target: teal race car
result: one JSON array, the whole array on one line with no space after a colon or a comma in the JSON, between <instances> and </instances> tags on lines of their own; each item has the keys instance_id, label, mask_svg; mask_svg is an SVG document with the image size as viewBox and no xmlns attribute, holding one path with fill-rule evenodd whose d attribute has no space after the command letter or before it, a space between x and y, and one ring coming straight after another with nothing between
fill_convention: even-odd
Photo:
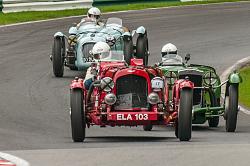
<instances>
[{"instance_id":1,"label":"teal race car","mask_svg":"<svg viewBox=\"0 0 250 166\"><path fill-rule=\"evenodd\" d=\"M176 80L181 79L188 79L194 83L193 102L192 117L193 115L192 124L204 124L207 120L210 127L217 127L219 123L219 117L223 116L226 122L226 132L234 132L236 129L238 109L238 91L239 85L242 81L241 77L237 71L232 72L225 81L221 82L220 78L213 67L209 66L194 64L189 64L188 62L190 59L190 54L185 55L185 62L182 61L182 58L172 58L154 65L161 70L165 81L165 85L168 89L171 93L169 93L168 100L171 101L173 95L171 91L173 85ZM222 87L224 84L226 86L224 94L226 95L222 96Z\"/></svg>"},{"instance_id":2,"label":"teal race car","mask_svg":"<svg viewBox=\"0 0 250 166\"><path fill-rule=\"evenodd\" d=\"M97 24L96 20L91 19L87 19L76 26L74 26L69 29L68 36L59 31L54 34L54 41L52 51L50 58L52 62L53 72L56 77L63 77L64 73L64 66L68 67L72 70L84 71L90 66L93 60L90 52L95 44L100 41L108 43L113 51L123 52L125 60L129 65L130 59L135 58L139 58L144 60L144 64L148 65L148 57L149 53L148 48L148 42L147 33L146 29L142 25L135 30L131 31L127 28L123 26L122 19L113 17L107 19L106 23L102 25ZM135 41L135 43L132 42Z\"/></svg>"}]
</instances>

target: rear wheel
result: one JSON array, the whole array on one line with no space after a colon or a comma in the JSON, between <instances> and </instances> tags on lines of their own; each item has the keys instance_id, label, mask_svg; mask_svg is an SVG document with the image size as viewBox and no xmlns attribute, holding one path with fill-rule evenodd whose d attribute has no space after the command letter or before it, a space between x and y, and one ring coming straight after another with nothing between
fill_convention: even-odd
<instances>
[{"instance_id":1,"label":"rear wheel","mask_svg":"<svg viewBox=\"0 0 250 166\"><path fill-rule=\"evenodd\" d=\"M130 65L130 61L133 57L133 42L131 37L126 37L128 38L125 38L123 42L124 42L123 50L124 54L124 58L126 62L126 63Z\"/></svg>"},{"instance_id":2,"label":"rear wheel","mask_svg":"<svg viewBox=\"0 0 250 166\"><path fill-rule=\"evenodd\" d=\"M72 90L71 91L71 99L70 103L71 107L71 124L72 134L72 138L74 142L83 142L85 138L85 127L86 129L85 113L83 103L83 94L81 89L74 89Z\"/></svg>"},{"instance_id":3,"label":"rear wheel","mask_svg":"<svg viewBox=\"0 0 250 166\"><path fill-rule=\"evenodd\" d=\"M145 35L140 34L137 39L136 46L136 57L142 59L143 59L143 63L146 67L148 64L148 39L146 35L144 34Z\"/></svg>"},{"instance_id":4,"label":"rear wheel","mask_svg":"<svg viewBox=\"0 0 250 166\"><path fill-rule=\"evenodd\" d=\"M227 105L229 106L226 109L226 131L229 132L235 132L237 123L238 106L238 84L230 84L228 88L228 92L229 96L227 96L226 100L228 101Z\"/></svg>"},{"instance_id":5,"label":"rear wheel","mask_svg":"<svg viewBox=\"0 0 250 166\"><path fill-rule=\"evenodd\" d=\"M192 99L193 91L190 89L182 89L180 93L180 100L178 118L178 137L180 141L188 141L191 139L192 125L192 107L193 103Z\"/></svg>"},{"instance_id":6,"label":"rear wheel","mask_svg":"<svg viewBox=\"0 0 250 166\"><path fill-rule=\"evenodd\" d=\"M64 38L60 37L61 38L56 38L54 39L54 43L52 52L52 56L53 70L55 76L58 77L62 77L64 72L64 65L65 49L65 45Z\"/></svg>"},{"instance_id":7,"label":"rear wheel","mask_svg":"<svg viewBox=\"0 0 250 166\"><path fill-rule=\"evenodd\" d=\"M153 127L153 125L151 124L146 124L148 125L143 125L144 132L145 131L151 131Z\"/></svg>"}]
</instances>

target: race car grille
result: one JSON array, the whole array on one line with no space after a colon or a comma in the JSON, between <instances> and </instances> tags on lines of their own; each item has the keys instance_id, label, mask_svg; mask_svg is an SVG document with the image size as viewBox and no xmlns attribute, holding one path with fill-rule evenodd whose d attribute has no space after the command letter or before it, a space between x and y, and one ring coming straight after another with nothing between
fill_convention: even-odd
<instances>
[{"instance_id":1,"label":"race car grille","mask_svg":"<svg viewBox=\"0 0 250 166\"><path fill-rule=\"evenodd\" d=\"M90 50L92 50L93 47L95 43L87 43L83 45L82 48L83 57L84 59L87 58L91 57Z\"/></svg>"},{"instance_id":2,"label":"race car grille","mask_svg":"<svg viewBox=\"0 0 250 166\"><path fill-rule=\"evenodd\" d=\"M192 81L193 82L195 87L201 87L202 85L202 75L196 75L186 74L182 74L184 75L179 75L180 80L181 79L185 79L186 76L188 76L190 81ZM196 105L200 104L201 102L201 89L194 89L193 98L193 104Z\"/></svg>"},{"instance_id":3,"label":"race car grille","mask_svg":"<svg viewBox=\"0 0 250 166\"><path fill-rule=\"evenodd\" d=\"M123 76L117 79L116 86L116 91L117 99L118 99L115 106L115 110L129 109L138 108L147 108L148 104L147 103L147 89L148 87L146 79L143 77L135 75L125 75L127 76Z\"/></svg>"}]
</instances>

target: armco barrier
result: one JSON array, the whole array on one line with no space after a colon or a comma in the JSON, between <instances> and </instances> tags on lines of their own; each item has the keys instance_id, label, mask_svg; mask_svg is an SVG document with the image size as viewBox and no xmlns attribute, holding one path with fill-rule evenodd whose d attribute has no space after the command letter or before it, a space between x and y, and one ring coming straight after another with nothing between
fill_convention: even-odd
<instances>
[{"instance_id":1,"label":"armco barrier","mask_svg":"<svg viewBox=\"0 0 250 166\"><path fill-rule=\"evenodd\" d=\"M108 5L117 4L126 4L138 2L144 3L142 2L164 2L177 1L181 1L179 0L0 0L0 12L8 13L9 12L31 11L39 11L60 10L69 9L84 8L88 8L92 6Z\"/></svg>"},{"instance_id":2,"label":"armco barrier","mask_svg":"<svg viewBox=\"0 0 250 166\"><path fill-rule=\"evenodd\" d=\"M45 0L3 0L3 7L2 11L5 13L11 12L30 11L40 11L59 10L69 9L84 8L88 8L92 6L93 0Z\"/></svg>"},{"instance_id":3,"label":"armco barrier","mask_svg":"<svg viewBox=\"0 0 250 166\"><path fill-rule=\"evenodd\" d=\"M126 4L133 3L138 2L136 3L140 2L142 3L145 2L166 2L177 1L181 1L179 0L93 0L93 6L109 5L118 4Z\"/></svg>"}]
</instances>

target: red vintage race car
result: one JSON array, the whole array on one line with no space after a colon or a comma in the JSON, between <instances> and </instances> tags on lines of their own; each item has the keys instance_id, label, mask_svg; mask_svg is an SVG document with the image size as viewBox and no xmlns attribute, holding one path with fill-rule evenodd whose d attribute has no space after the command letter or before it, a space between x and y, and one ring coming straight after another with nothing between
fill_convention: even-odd
<instances>
[{"instance_id":1,"label":"red vintage race car","mask_svg":"<svg viewBox=\"0 0 250 166\"><path fill-rule=\"evenodd\" d=\"M134 126L143 125L144 130L151 130L153 125L174 125L176 128L176 137L180 139L180 141L187 141L191 139L192 109L192 103L193 83L187 79L177 80L173 86L173 101L168 101L168 84L164 82L160 71L151 67L143 67L143 59L131 59L131 63L129 67L123 60L113 60L109 61L100 61L91 66L96 70L96 78L91 85L88 90L84 86L83 79L75 78L70 85L71 93L71 118L72 138L74 142L83 142L85 138L85 128L93 125L97 125L103 127L108 125L111 126Z\"/></svg>"}]
</instances>

